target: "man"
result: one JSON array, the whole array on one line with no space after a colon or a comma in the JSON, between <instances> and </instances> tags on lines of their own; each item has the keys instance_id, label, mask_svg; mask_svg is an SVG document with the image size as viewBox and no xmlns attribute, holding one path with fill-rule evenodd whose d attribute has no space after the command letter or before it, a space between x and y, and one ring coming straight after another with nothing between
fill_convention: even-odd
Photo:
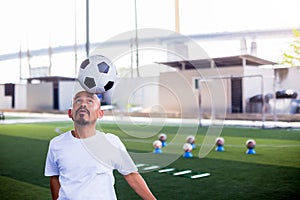
<instances>
[{"instance_id":1,"label":"man","mask_svg":"<svg viewBox=\"0 0 300 200\"><path fill-rule=\"evenodd\" d=\"M52 199L66 199L75 200L102 199L107 200L112 199L116 199L116 195L114 189L114 181L113 170L116 169L122 174L128 183L138 195L144 199L155 199L144 180L137 171L137 169L126 150L125 147L118 137L112 134L105 134L96 130L97 119L102 118L103 114L100 101L96 95L83 91L79 91L73 99L72 107L69 111L69 117L74 121L74 130L69 131L54 138L50 141L45 168L45 176L50 176L50 184Z\"/></svg>"}]
</instances>

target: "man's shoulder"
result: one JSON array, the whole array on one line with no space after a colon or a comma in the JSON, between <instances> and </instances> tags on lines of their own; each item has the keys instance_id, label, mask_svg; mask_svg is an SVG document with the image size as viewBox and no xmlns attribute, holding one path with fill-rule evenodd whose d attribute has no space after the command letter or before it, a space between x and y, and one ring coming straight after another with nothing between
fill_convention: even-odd
<instances>
[{"instance_id":1,"label":"man's shoulder","mask_svg":"<svg viewBox=\"0 0 300 200\"><path fill-rule=\"evenodd\" d=\"M105 135L105 137L109 142L115 146L120 148L123 149L124 149L125 146L124 145L120 138L116 135L111 133L105 133L101 132L99 133Z\"/></svg>"},{"instance_id":2,"label":"man's shoulder","mask_svg":"<svg viewBox=\"0 0 300 200\"><path fill-rule=\"evenodd\" d=\"M51 139L51 143L56 143L66 140L68 137L69 139L70 133L71 135L70 131L68 131L66 132L54 137L54 138Z\"/></svg>"},{"instance_id":3,"label":"man's shoulder","mask_svg":"<svg viewBox=\"0 0 300 200\"><path fill-rule=\"evenodd\" d=\"M118 136L114 134L110 133L106 133L106 137L109 139L116 140L120 140Z\"/></svg>"},{"instance_id":4,"label":"man's shoulder","mask_svg":"<svg viewBox=\"0 0 300 200\"><path fill-rule=\"evenodd\" d=\"M111 133L107 133L97 130L97 134L103 137L105 137L109 139L118 139L120 138L116 135Z\"/></svg>"}]
</instances>

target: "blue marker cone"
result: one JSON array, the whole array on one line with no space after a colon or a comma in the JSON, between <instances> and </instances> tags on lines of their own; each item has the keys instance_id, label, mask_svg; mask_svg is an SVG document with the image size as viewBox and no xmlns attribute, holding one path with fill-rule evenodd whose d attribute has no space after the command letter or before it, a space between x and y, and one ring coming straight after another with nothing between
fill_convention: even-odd
<instances>
[{"instance_id":1,"label":"blue marker cone","mask_svg":"<svg viewBox=\"0 0 300 200\"><path fill-rule=\"evenodd\" d=\"M223 152L224 150L224 149L223 145L218 145L215 150L218 151Z\"/></svg>"},{"instance_id":2,"label":"blue marker cone","mask_svg":"<svg viewBox=\"0 0 300 200\"><path fill-rule=\"evenodd\" d=\"M155 154L161 154L162 152L161 148L155 148L153 152Z\"/></svg>"},{"instance_id":3,"label":"blue marker cone","mask_svg":"<svg viewBox=\"0 0 300 200\"><path fill-rule=\"evenodd\" d=\"M193 155L190 151L186 151L183 155L184 158L192 158L193 156Z\"/></svg>"},{"instance_id":4,"label":"blue marker cone","mask_svg":"<svg viewBox=\"0 0 300 200\"><path fill-rule=\"evenodd\" d=\"M248 154L256 154L256 152L253 148L249 148L246 152Z\"/></svg>"},{"instance_id":5,"label":"blue marker cone","mask_svg":"<svg viewBox=\"0 0 300 200\"><path fill-rule=\"evenodd\" d=\"M192 149L196 149L196 145L194 143L190 144L192 145Z\"/></svg>"}]
</instances>

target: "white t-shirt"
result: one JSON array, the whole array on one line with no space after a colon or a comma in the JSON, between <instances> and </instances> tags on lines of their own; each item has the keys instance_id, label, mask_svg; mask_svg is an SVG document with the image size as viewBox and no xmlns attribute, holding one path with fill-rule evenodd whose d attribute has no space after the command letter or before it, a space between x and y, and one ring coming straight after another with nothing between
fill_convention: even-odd
<instances>
[{"instance_id":1,"label":"white t-shirt","mask_svg":"<svg viewBox=\"0 0 300 200\"><path fill-rule=\"evenodd\" d=\"M121 174L126 175L138 171L132 160L127 152L125 147L118 137L112 134L106 134L99 132L93 137L85 139L80 139L73 137L71 130L54 138L50 141L49 148L46 160L45 171L45 176L53 176L58 175L61 187L59 193L59 200L63 200L70 199L70 200L83 199L87 200L94 199L103 199L107 200L112 199L116 199L116 195L114 189L114 182L113 169L117 169Z\"/></svg>"}]
</instances>

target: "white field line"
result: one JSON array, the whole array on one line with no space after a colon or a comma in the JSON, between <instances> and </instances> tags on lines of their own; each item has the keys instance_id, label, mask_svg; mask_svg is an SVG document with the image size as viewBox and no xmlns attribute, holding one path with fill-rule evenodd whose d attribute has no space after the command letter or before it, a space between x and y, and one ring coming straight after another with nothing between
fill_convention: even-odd
<instances>
[{"instance_id":1,"label":"white field line","mask_svg":"<svg viewBox=\"0 0 300 200\"><path fill-rule=\"evenodd\" d=\"M208 176L210 176L210 173L202 173L204 174L200 174L191 176L191 179L200 178Z\"/></svg>"},{"instance_id":2,"label":"white field line","mask_svg":"<svg viewBox=\"0 0 300 200\"><path fill-rule=\"evenodd\" d=\"M153 165L155 166L151 166L143 168L143 170L150 170L159 169L160 167L161 166Z\"/></svg>"},{"instance_id":3,"label":"white field line","mask_svg":"<svg viewBox=\"0 0 300 200\"><path fill-rule=\"evenodd\" d=\"M177 172L173 174L175 176L187 174L192 172L192 170L185 170L183 171Z\"/></svg>"},{"instance_id":4,"label":"white field line","mask_svg":"<svg viewBox=\"0 0 300 200\"><path fill-rule=\"evenodd\" d=\"M157 171L160 173L170 172L175 170L175 168L167 168L169 169L164 169Z\"/></svg>"},{"instance_id":5,"label":"white field line","mask_svg":"<svg viewBox=\"0 0 300 200\"><path fill-rule=\"evenodd\" d=\"M201 125L205 126L220 125L230 126L253 127L262 127L263 124L267 128L277 128L275 127L281 128L300 129L300 122L289 122L273 121L269 121L261 122L263 121L231 120L219 120L217 125L214 120L204 119L201 120L197 119L172 118L149 118L145 117L115 116L105 116L99 120L99 123L104 122L116 123L135 124L162 125L174 125L178 126L178 125L182 126L189 125L196 126ZM6 112L5 115L8 116L23 117L27 117L27 119L12 119L0 120L0 124L28 123L44 122L57 121L71 121L66 114L37 113L13 112Z\"/></svg>"}]
</instances>

